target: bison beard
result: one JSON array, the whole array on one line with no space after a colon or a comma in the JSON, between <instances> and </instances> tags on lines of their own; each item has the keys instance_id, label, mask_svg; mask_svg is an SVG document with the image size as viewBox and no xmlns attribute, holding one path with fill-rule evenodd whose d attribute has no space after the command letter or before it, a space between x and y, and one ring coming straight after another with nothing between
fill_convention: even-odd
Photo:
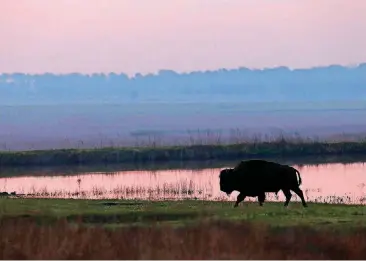
<instances>
[{"instance_id":1,"label":"bison beard","mask_svg":"<svg viewBox=\"0 0 366 261\"><path fill-rule=\"evenodd\" d=\"M237 200L234 206L235 207L248 196L253 197L258 197L259 205L262 206L265 200L265 192L273 192L277 195L280 190L282 190L286 198L284 206L287 207L292 196L290 190L296 193L300 198L304 207L307 207L304 197L303 192L300 188L302 181L299 171L290 166L262 160L250 160L248 161L242 161L234 168L223 169L220 173L219 177L220 179L220 190L224 192L229 196L234 190L241 192L237 197ZM298 175L299 180L296 179Z\"/></svg>"}]
</instances>

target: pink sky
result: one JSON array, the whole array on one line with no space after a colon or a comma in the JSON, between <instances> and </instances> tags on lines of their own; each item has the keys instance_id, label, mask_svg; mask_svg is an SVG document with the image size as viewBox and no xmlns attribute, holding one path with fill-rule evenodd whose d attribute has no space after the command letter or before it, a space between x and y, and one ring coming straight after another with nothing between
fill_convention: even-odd
<instances>
[{"instance_id":1,"label":"pink sky","mask_svg":"<svg viewBox=\"0 0 366 261\"><path fill-rule=\"evenodd\" d=\"M0 72L17 72L39 73L47 71L56 73L79 72L124 72L129 74L155 72L161 69L172 69L180 72L185 71L241 67L259 68L283 65L291 67L307 67L332 64L353 65L366 61L366 0L192 0L0 0L0 40Z\"/></svg>"}]
</instances>

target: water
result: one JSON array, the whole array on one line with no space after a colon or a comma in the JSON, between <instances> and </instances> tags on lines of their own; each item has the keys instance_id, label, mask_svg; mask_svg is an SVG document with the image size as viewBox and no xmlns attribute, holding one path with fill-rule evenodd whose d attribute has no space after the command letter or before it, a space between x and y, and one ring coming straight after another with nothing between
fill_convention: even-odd
<instances>
[{"instance_id":1,"label":"water","mask_svg":"<svg viewBox=\"0 0 366 261\"><path fill-rule=\"evenodd\" d=\"M153 200L176 199L234 200L239 193L235 192L229 197L219 189L219 173L222 168L207 168L196 170L179 169L173 170L141 171L86 172L59 174L52 176L38 175L34 173L29 176L24 176L0 178L0 191L10 192L15 191L19 194L24 194L24 197L61 198L106 199L149 199ZM332 163L317 165L293 166L300 170L303 182L301 186L305 194L306 200L310 202L345 203L350 204L366 204L366 167L365 163L342 164ZM284 201L284 195L280 191L277 198L274 193L267 193L267 201ZM293 193L292 201L299 201L298 197ZM253 198L247 198L246 201L258 200Z\"/></svg>"}]
</instances>

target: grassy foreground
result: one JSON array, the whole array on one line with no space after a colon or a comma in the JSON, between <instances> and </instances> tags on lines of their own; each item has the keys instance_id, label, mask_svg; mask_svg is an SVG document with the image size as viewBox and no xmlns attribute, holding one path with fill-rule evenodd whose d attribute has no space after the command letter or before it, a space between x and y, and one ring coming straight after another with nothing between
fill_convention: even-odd
<instances>
[{"instance_id":1,"label":"grassy foreground","mask_svg":"<svg viewBox=\"0 0 366 261\"><path fill-rule=\"evenodd\" d=\"M299 203L293 202L287 210L280 203L268 203L262 208L254 203L246 203L235 209L231 202L179 201L150 202L146 201L130 201L35 199L0 199L0 258L5 259L366 259L366 211L364 206L309 204L309 209L303 209Z\"/></svg>"},{"instance_id":2,"label":"grassy foreground","mask_svg":"<svg viewBox=\"0 0 366 261\"><path fill-rule=\"evenodd\" d=\"M349 205L340 205L309 203L309 208L305 209L297 202L290 202L289 209L283 208L283 203L267 202L262 208L255 202L245 202L240 204L238 208L233 208L234 202L190 200L174 201L98 200L58 199L33 199L11 198L1 198L0 203L0 216L3 220L17 218L49 223L65 218L70 222L82 221L84 223L114 226L128 225L132 223L140 225L165 222L171 224L180 225L203 219L216 219L232 221L253 221L270 225L282 226L307 225L324 227L338 225L351 227L356 226L366 226L366 210L365 206Z\"/></svg>"},{"instance_id":3,"label":"grassy foreground","mask_svg":"<svg viewBox=\"0 0 366 261\"><path fill-rule=\"evenodd\" d=\"M232 160L257 157L280 157L295 158L311 156L358 156L366 154L366 141L361 140L357 142L326 142L303 140L287 140L283 138L272 141L252 141L233 144L200 145L149 147L116 147L89 149L65 149L45 150L23 151L4 151L0 152L0 167L13 166L45 166L78 165L113 164L123 163L128 164L164 163L175 161L183 162L194 161L221 160Z\"/></svg>"}]
</instances>

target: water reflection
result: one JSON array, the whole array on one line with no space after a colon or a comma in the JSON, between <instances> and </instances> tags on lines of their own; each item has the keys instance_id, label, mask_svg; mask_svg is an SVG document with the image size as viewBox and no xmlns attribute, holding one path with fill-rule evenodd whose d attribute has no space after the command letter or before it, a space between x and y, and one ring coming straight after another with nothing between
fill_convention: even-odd
<instances>
[{"instance_id":1,"label":"water reflection","mask_svg":"<svg viewBox=\"0 0 366 261\"><path fill-rule=\"evenodd\" d=\"M209 200L235 200L237 193L233 193L230 198L219 190L219 184L218 175L221 168L211 168L198 170L174 170L140 171L102 172L81 173L70 176L50 176L0 178L0 190L9 192L15 191L28 197L51 197L96 199L100 198L141 199L147 199L156 200L193 198ZM302 188L308 201L355 204L365 204L366 200L366 167L363 163L345 164L332 164L299 166L293 165L300 170L303 181ZM274 192L267 195L267 201L284 201L284 197L281 191L276 198ZM298 197L293 193L292 201L299 201ZM247 198L252 201L257 199Z\"/></svg>"}]
</instances>

